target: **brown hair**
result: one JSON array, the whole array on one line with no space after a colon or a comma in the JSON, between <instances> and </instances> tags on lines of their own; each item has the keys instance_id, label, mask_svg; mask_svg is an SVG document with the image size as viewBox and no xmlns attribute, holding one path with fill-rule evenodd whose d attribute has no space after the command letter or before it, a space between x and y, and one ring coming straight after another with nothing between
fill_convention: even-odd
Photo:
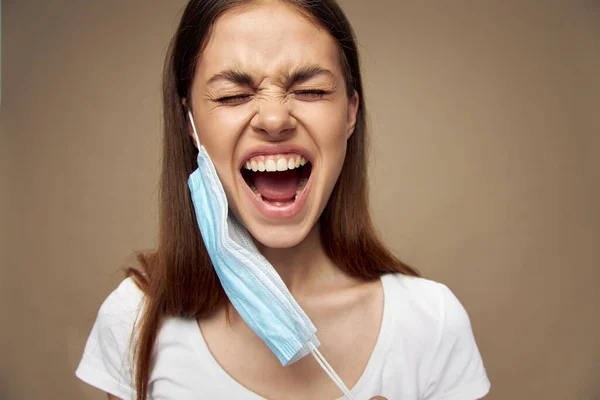
<instances>
[{"instance_id":1,"label":"brown hair","mask_svg":"<svg viewBox=\"0 0 600 400\"><path fill-rule=\"evenodd\" d=\"M208 316L228 302L201 238L187 184L188 177L196 167L197 150L188 134L182 99L189 98L196 64L202 50L218 17L231 8L250 2L242 0L190 0L183 13L180 24L173 38L166 58L163 80L164 129L159 216L160 231L157 250L153 253L137 255L142 271L131 268L128 273L145 293L144 310L140 317L134 348L135 370L135 384L138 400L146 399L153 347L164 317L173 316L196 319ZM321 240L326 253L340 269L352 276L366 281L376 279L385 273L402 273L408 275L418 275L416 271L395 258L377 237L369 213L367 186L367 143L366 114L357 48L353 29L335 0L286 0L328 31L338 44L349 97L356 91L361 99L357 115L355 130L348 141L346 157L338 180L320 219Z\"/></svg>"}]
</instances>

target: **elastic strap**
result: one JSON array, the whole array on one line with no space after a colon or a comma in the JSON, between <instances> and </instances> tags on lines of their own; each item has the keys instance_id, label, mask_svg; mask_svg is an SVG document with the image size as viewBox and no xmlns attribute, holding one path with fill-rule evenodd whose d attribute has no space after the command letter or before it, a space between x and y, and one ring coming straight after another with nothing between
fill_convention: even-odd
<instances>
[{"instance_id":1,"label":"elastic strap","mask_svg":"<svg viewBox=\"0 0 600 400\"><path fill-rule=\"evenodd\" d=\"M193 131L197 147L200 148L200 143L197 131L195 125L192 113L191 114L191 110L188 109L188 114Z\"/></svg>"},{"instance_id":2,"label":"elastic strap","mask_svg":"<svg viewBox=\"0 0 600 400\"><path fill-rule=\"evenodd\" d=\"M320 352L314 345L311 341L308 344L310 351L313 356L317 361L321 367L338 387L342 392L347 400L354 400L354 398L344 383L331 366Z\"/></svg>"}]
</instances>

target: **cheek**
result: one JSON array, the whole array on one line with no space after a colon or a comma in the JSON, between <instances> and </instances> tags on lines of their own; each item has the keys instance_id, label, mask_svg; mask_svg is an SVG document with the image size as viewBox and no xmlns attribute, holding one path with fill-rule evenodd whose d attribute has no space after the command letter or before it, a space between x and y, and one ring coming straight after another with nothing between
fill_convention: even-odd
<instances>
[{"instance_id":1,"label":"cheek","mask_svg":"<svg viewBox=\"0 0 600 400\"><path fill-rule=\"evenodd\" d=\"M327 191L332 190L339 177L345 159L347 147L347 138L344 120L340 118L326 118L327 122L320 124L313 124L311 134L317 147L319 155L319 162L318 166L320 173L320 180L324 186L322 187Z\"/></svg>"},{"instance_id":2,"label":"cheek","mask_svg":"<svg viewBox=\"0 0 600 400\"><path fill-rule=\"evenodd\" d=\"M345 117L336 119L336 122L331 124L327 133L321 137L321 149L325 162L324 166L329 173L329 179L331 184L333 184L337 181L345 159L347 147L347 139L345 118Z\"/></svg>"},{"instance_id":3,"label":"cheek","mask_svg":"<svg viewBox=\"0 0 600 400\"><path fill-rule=\"evenodd\" d=\"M337 100L330 102L316 102L299 104L294 106L293 112L294 116L304 124L311 132L320 132L321 136L324 133L333 140L339 140L338 136L345 136L347 120L347 106L342 102Z\"/></svg>"},{"instance_id":4,"label":"cheek","mask_svg":"<svg viewBox=\"0 0 600 400\"><path fill-rule=\"evenodd\" d=\"M335 152L332 156L332 164L330 168L333 172L331 178L333 182L337 182L343 166L346 154L347 144L346 140L344 135L341 141L335 149L332 149L332 153Z\"/></svg>"},{"instance_id":5,"label":"cheek","mask_svg":"<svg viewBox=\"0 0 600 400\"><path fill-rule=\"evenodd\" d=\"M201 118L201 122L197 124L198 133L201 144L205 147L208 154L215 167L217 174L225 192L228 203L232 206L232 199L234 198L235 178L236 180L233 156L236 142L239 136L235 133L239 131L236 124L235 120L226 118L223 115L215 113L204 113Z\"/></svg>"},{"instance_id":6,"label":"cheek","mask_svg":"<svg viewBox=\"0 0 600 400\"><path fill-rule=\"evenodd\" d=\"M347 124L346 107L343 105L330 103L325 105L317 103L313 103L303 108L302 112L297 113L298 117L303 123L317 146L318 150L326 163L332 163L336 164L344 158L347 139Z\"/></svg>"},{"instance_id":7,"label":"cheek","mask_svg":"<svg viewBox=\"0 0 600 400\"><path fill-rule=\"evenodd\" d=\"M235 147L244 128L247 118L242 110L237 110L226 108L219 108L200 113L200 121L198 127L200 141L204 145L216 168L220 178L224 183L232 181L234 169L233 159Z\"/></svg>"},{"instance_id":8,"label":"cheek","mask_svg":"<svg viewBox=\"0 0 600 400\"><path fill-rule=\"evenodd\" d=\"M205 141L206 146L217 144L217 147L227 147L235 143L240 132L243 128L247 120L246 114L241 110L237 110L234 108L218 108L200 113L200 122L197 121L200 139Z\"/></svg>"}]
</instances>

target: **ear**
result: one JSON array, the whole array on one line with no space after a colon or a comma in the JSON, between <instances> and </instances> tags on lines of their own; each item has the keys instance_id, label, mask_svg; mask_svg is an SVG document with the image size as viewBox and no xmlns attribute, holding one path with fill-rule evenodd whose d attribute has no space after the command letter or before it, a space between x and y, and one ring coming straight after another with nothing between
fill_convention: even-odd
<instances>
[{"instance_id":1,"label":"ear","mask_svg":"<svg viewBox=\"0 0 600 400\"><path fill-rule=\"evenodd\" d=\"M358 94L355 90L354 94L349 98L347 114L347 127L346 134L348 140L353 133L354 133L359 105L360 99Z\"/></svg>"},{"instance_id":2,"label":"ear","mask_svg":"<svg viewBox=\"0 0 600 400\"><path fill-rule=\"evenodd\" d=\"M188 133L188 134L192 139L195 147L198 148L198 144L196 140L191 122L188 115L189 109L187 105L187 99L182 97L181 101L181 105L182 103L184 113L184 117L186 121L186 126Z\"/></svg>"}]
</instances>

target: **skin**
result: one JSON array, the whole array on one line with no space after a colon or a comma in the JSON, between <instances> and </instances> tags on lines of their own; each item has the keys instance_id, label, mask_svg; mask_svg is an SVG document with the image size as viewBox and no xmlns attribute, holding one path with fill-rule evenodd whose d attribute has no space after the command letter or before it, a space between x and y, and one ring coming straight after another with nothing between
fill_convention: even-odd
<instances>
[{"instance_id":1,"label":"skin","mask_svg":"<svg viewBox=\"0 0 600 400\"><path fill-rule=\"evenodd\" d=\"M190 100L200 141L210 155L226 193L230 208L252 235L260 251L276 269L296 299L317 327L322 352L349 389L355 385L365 369L378 337L383 310L383 290L379 281L367 283L346 276L326 255L321 245L318 221L338 178L346 152L347 140L353 134L359 100L357 94L347 95L337 45L328 33L293 7L279 1L264 1L231 10L219 18L198 63ZM287 367L282 367L275 356L233 309L228 323L224 308L212 316L198 321L203 336L213 356L223 369L244 387L268 399L292 399L337 398L342 394L312 357L306 357ZM266 144L292 144L309 153L312 166L312 185L305 205L297 215L289 218L266 218L249 200L239 169L249 148ZM250 76L252 81L244 84L219 77L222 71L233 70ZM291 82L288 77L306 66L322 70L301 81ZM308 93L317 90L326 94Z\"/></svg>"}]
</instances>

